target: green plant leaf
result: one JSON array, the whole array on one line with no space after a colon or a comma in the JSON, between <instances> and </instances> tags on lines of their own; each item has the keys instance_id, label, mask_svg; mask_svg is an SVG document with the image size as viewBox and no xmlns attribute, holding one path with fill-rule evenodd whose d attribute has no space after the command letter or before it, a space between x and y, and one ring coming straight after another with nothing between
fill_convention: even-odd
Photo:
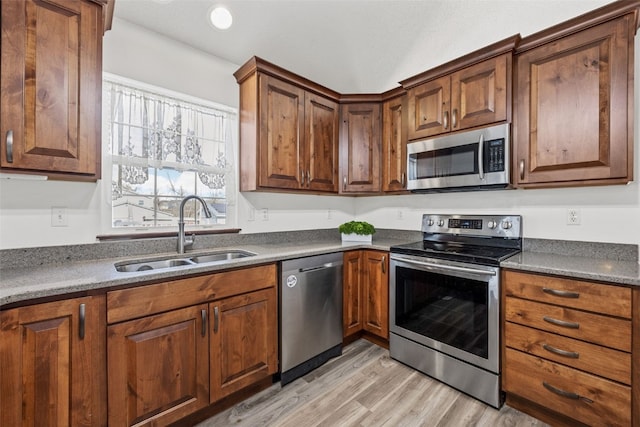
<instances>
[{"instance_id":1,"label":"green plant leaf","mask_svg":"<svg viewBox=\"0 0 640 427\"><path fill-rule=\"evenodd\" d=\"M375 227L367 222L363 221L352 221L341 224L339 227L339 231L344 234L370 235L374 234L376 232Z\"/></svg>"}]
</instances>

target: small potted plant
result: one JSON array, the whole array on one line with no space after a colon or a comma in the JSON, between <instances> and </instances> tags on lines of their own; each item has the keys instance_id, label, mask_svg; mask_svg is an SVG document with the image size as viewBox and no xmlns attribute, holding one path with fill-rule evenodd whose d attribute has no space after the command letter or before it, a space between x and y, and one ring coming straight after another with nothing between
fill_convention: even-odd
<instances>
[{"instance_id":1,"label":"small potted plant","mask_svg":"<svg viewBox=\"0 0 640 427\"><path fill-rule=\"evenodd\" d=\"M352 221L341 224L339 227L339 230L342 234L342 241L359 242L365 242L372 243L372 236L376 231L373 225L367 222L363 221Z\"/></svg>"}]
</instances>

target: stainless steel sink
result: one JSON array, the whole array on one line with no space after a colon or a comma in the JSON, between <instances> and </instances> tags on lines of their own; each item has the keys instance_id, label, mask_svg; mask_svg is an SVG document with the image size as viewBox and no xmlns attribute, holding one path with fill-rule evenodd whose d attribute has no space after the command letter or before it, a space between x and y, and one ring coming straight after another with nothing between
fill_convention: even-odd
<instances>
[{"instance_id":1,"label":"stainless steel sink","mask_svg":"<svg viewBox=\"0 0 640 427\"><path fill-rule=\"evenodd\" d=\"M255 256L256 254L251 252L240 250L227 250L225 251L219 251L204 253L187 258L183 257L179 258L168 258L152 260L136 260L119 262L114 265L117 272L134 272L174 268L182 268L196 265L211 264L217 264L240 258Z\"/></svg>"},{"instance_id":2,"label":"stainless steel sink","mask_svg":"<svg viewBox=\"0 0 640 427\"><path fill-rule=\"evenodd\" d=\"M229 250L231 251L218 252L200 255L190 258L190 260L194 262L199 264L208 263L214 263L246 257L255 256L256 254L250 252L239 250Z\"/></svg>"}]
</instances>

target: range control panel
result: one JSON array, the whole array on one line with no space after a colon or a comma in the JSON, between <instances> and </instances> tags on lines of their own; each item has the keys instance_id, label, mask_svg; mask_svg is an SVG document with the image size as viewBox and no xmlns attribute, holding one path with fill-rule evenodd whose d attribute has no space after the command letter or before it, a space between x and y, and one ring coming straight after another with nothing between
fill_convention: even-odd
<instances>
[{"instance_id":1,"label":"range control panel","mask_svg":"<svg viewBox=\"0 0 640 427\"><path fill-rule=\"evenodd\" d=\"M513 238L522 238L522 223L521 216L517 215L454 215L424 214L422 220L422 232L430 233L458 234L462 235Z\"/></svg>"}]
</instances>

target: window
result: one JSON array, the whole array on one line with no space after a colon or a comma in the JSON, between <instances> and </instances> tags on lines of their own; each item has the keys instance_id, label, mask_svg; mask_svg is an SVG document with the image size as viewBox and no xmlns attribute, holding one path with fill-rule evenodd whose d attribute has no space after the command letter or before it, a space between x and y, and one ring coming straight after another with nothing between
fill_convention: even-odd
<instances>
[{"instance_id":1,"label":"window","mask_svg":"<svg viewBox=\"0 0 640 427\"><path fill-rule=\"evenodd\" d=\"M185 205L185 223L193 225L233 225L234 221L228 217L228 207L233 204L231 199L234 195L233 152L237 114L233 109L117 77L104 75L103 84L103 97L111 163L111 227L153 227L178 226L179 206L185 196L194 194L204 198L213 216L206 219L198 202L194 200Z\"/></svg>"}]
</instances>

